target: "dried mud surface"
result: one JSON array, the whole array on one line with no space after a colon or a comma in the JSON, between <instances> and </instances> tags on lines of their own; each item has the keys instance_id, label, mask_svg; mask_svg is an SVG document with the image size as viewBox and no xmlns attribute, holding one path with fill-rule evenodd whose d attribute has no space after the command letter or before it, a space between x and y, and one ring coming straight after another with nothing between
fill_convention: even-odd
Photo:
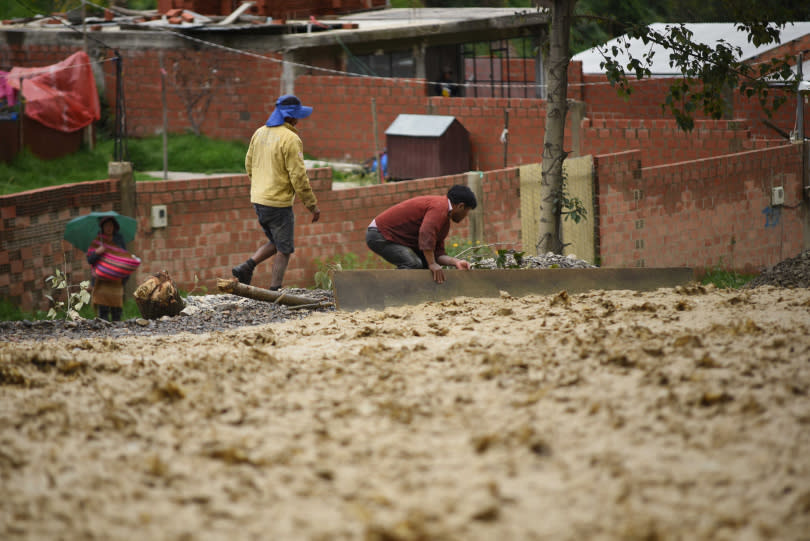
<instances>
[{"instance_id":1,"label":"dried mud surface","mask_svg":"<svg viewBox=\"0 0 810 541\"><path fill-rule=\"evenodd\" d=\"M20 341L0 343L0 539L196 539L372 540L613 539L809 539L810 508L810 290L767 286L735 291L691 286L650 292L600 291L586 294L455 300L356 313L318 312L303 319L206 333Z\"/></svg>"}]
</instances>

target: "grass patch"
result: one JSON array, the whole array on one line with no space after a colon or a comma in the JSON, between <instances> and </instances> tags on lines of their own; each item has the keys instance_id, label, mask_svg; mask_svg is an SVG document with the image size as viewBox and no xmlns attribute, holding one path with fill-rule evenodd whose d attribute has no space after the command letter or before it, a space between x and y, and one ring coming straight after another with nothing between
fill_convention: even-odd
<instances>
[{"instance_id":1,"label":"grass patch","mask_svg":"<svg viewBox=\"0 0 810 541\"><path fill-rule=\"evenodd\" d=\"M378 261L373 253L368 252L362 262L357 255L353 253L337 254L329 257L324 260L316 258L313 261L318 269L314 276L315 288L329 290L333 287L331 271L336 270L348 270L377 268Z\"/></svg>"},{"instance_id":2,"label":"grass patch","mask_svg":"<svg viewBox=\"0 0 810 541\"><path fill-rule=\"evenodd\" d=\"M240 142L215 140L202 136L186 135L169 135L167 145L168 167L169 171L183 171L207 174L226 173L244 173L245 156L248 146ZM127 141L129 157L135 171L163 171L163 149L162 136Z\"/></svg>"},{"instance_id":3,"label":"grass patch","mask_svg":"<svg viewBox=\"0 0 810 541\"><path fill-rule=\"evenodd\" d=\"M77 152L54 160L40 160L26 149L9 164L0 163L0 196L40 188L108 178L108 163L113 160L114 140L102 140L91 150L85 146ZM190 134L168 135L167 150L169 170L208 174L225 173L243 173L247 145L239 142L215 140ZM163 136L157 136L141 139L127 139L128 158L133 165L136 180L150 180L155 179L143 172L163 170Z\"/></svg>"},{"instance_id":4,"label":"grass patch","mask_svg":"<svg viewBox=\"0 0 810 541\"><path fill-rule=\"evenodd\" d=\"M40 160L27 149L22 152L10 164L0 163L0 196L36 189L88 181L108 179L108 164L113 160L114 140L99 140L93 151L85 146L76 153L52 160ZM167 139L168 170L206 174L244 173L244 161L248 145L237 141L216 140L191 134L170 134ZM162 180L163 162L163 137L159 136L127 140L127 153L137 181ZM377 173L345 172L332 168L333 182L344 182L362 186L379 183ZM161 172L156 177L145 172ZM327 161L319 166L328 166Z\"/></svg>"},{"instance_id":5,"label":"grass patch","mask_svg":"<svg viewBox=\"0 0 810 541\"><path fill-rule=\"evenodd\" d=\"M336 170L332 168L333 183L340 183L344 182L359 186L365 186L379 184L379 178L376 173L366 174L362 173L344 172Z\"/></svg>"},{"instance_id":6,"label":"grass patch","mask_svg":"<svg viewBox=\"0 0 810 541\"><path fill-rule=\"evenodd\" d=\"M715 268L708 271L701 280L702 284L707 285L712 284L721 289L736 289L743 286L755 278L756 274L742 274L724 269L719 268Z\"/></svg>"},{"instance_id":7,"label":"grass patch","mask_svg":"<svg viewBox=\"0 0 810 541\"><path fill-rule=\"evenodd\" d=\"M41 188L69 184L91 180L100 180L108 178L108 162L112 159L97 148L93 151L82 149L75 153L53 160L41 160L36 157L27 149L22 152L9 164L0 163L0 195L6 195Z\"/></svg>"},{"instance_id":8,"label":"grass patch","mask_svg":"<svg viewBox=\"0 0 810 541\"><path fill-rule=\"evenodd\" d=\"M456 236L452 236L445 241L445 250L448 256L469 260L474 257L494 257L494 253L490 245L477 241L473 242L472 240L460 238Z\"/></svg>"},{"instance_id":9,"label":"grass patch","mask_svg":"<svg viewBox=\"0 0 810 541\"><path fill-rule=\"evenodd\" d=\"M47 311L24 312L17 306L7 299L2 299L0 302L0 321L21 321L25 320L32 321L49 319L47 315ZM123 306L122 315L122 320L125 320L142 317L134 299L126 299ZM94 319L96 315L94 308L89 305L85 305L79 312L80 316L86 319ZM61 317L56 319L62 319Z\"/></svg>"},{"instance_id":10,"label":"grass patch","mask_svg":"<svg viewBox=\"0 0 810 541\"><path fill-rule=\"evenodd\" d=\"M0 299L0 320L5 321L21 321L27 319L34 319L32 315L26 313L21 311L20 308L7 299Z\"/></svg>"}]
</instances>

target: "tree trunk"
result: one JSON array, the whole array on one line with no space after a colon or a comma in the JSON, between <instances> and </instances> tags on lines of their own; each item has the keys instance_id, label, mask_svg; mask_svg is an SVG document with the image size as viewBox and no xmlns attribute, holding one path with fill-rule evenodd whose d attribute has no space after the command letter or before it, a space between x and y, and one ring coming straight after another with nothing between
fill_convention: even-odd
<instances>
[{"instance_id":1,"label":"tree trunk","mask_svg":"<svg viewBox=\"0 0 810 541\"><path fill-rule=\"evenodd\" d=\"M570 59L569 37L573 11L576 0L553 0L552 16L546 79L547 87L546 121L543 148L540 199L540 212L539 235L536 247L538 254L550 252L560 254L563 249L561 219L561 206L563 183L563 162L567 154L563 148L565 124L567 111L567 70Z\"/></svg>"},{"instance_id":2,"label":"tree trunk","mask_svg":"<svg viewBox=\"0 0 810 541\"><path fill-rule=\"evenodd\" d=\"M226 279L221 278L217 280L218 290L221 293L231 294L257 300L285 305L312 308L321 308L333 305L333 303L325 303L318 300L306 297L293 295L280 291L273 291L240 283L235 279L230 278Z\"/></svg>"}]
</instances>

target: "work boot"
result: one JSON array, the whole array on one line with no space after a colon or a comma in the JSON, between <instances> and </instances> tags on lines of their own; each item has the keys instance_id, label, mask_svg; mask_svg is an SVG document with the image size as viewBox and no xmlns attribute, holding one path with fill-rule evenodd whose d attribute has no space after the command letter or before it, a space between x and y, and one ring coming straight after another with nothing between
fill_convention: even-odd
<instances>
[{"instance_id":1,"label":"work boot","mask_svg":"<svg viewBox=\"0 0 810 541\"><path fill-rule=\"evenodd\" d=\"M239 282L246 285L250 284L252 277L254 265L253 264L253 269L248 261L238 265L232 269L233 276L237 278Z\"/></svg>"}]
</instances>

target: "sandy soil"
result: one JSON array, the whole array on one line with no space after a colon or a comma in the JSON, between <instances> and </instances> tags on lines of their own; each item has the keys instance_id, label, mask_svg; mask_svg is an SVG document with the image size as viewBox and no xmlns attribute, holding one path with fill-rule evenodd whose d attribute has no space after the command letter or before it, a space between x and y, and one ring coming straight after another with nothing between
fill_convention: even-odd
<instances>
[{"instance_id":1,"label":"sandy soil","mask_svg":"<svg viewBox=\"0 0 810 541\"><path fill-rule=\"evenodd\" d=\"M538 297L456 300L377 312L319 313L300 321L199 335L0 344L0 539L281 539L285 540L702 539L810 539L810 290L766 287L734 292L692 287L642 293L620 291Z\"/></svg>"}]
</instances>

